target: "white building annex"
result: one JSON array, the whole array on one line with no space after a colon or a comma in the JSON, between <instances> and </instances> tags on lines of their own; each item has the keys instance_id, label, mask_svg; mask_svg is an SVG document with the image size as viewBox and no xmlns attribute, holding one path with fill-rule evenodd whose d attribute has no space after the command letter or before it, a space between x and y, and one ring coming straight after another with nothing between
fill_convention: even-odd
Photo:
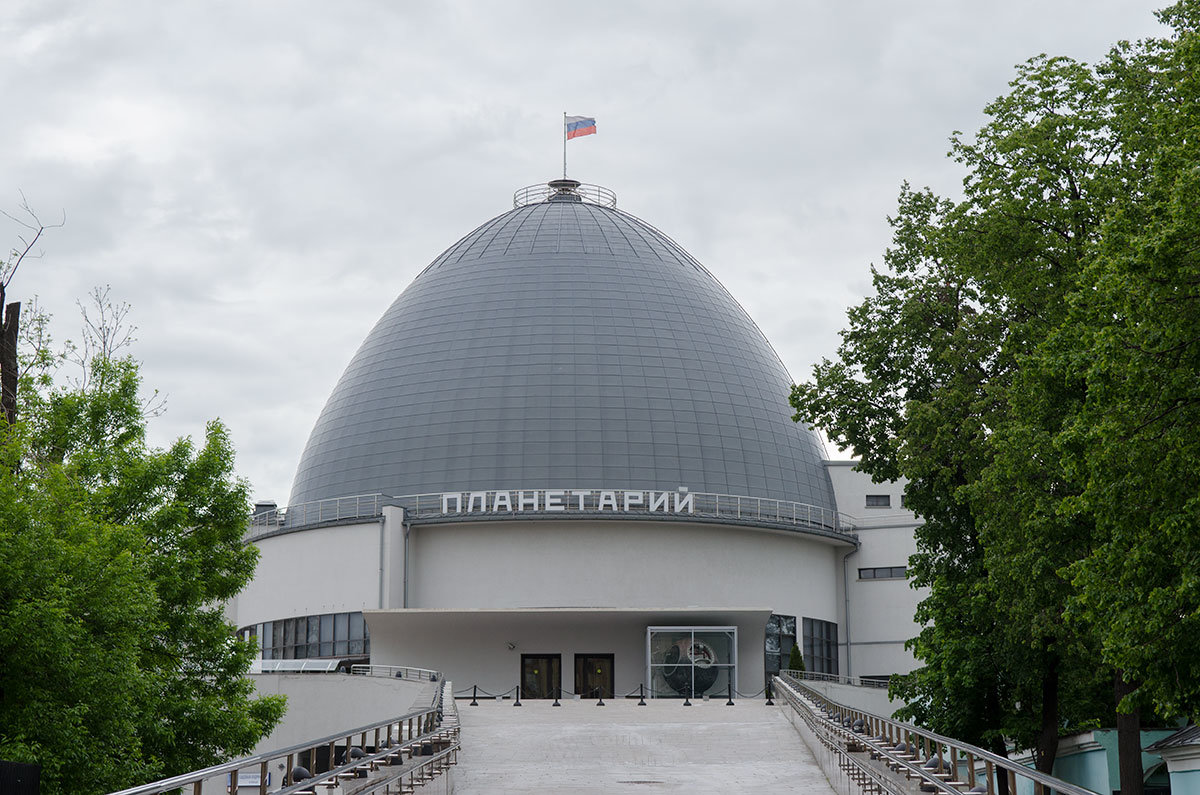
<instances>
[{"instance_id":1,"label":"white building annex","mask_svg":"<svg viewBox=\"0 0 1200 795\"><path fill-rule=\"evenodd\" d=\"M256 638L264 659L322 658L442 670L457 686L498 694L520 684L522 698L620 696L640 690L656 698L757 693L798 643L809 670L858 677L885 677L915 665L902 643L917 633L911 619L919 596L903 579L916 519L900 507L902 484L874 484L845 461L828 461L816 433L791 421L787 400L791 379L761 331L709 271L655 227L617 209L611 192L565 179L517 192L513 209L479 226L431 263L392 304L353 358L317 421L301 460L287 509L260 503L248 538L262 550L257 576L230 609L243 634Z\"/></svg>"}]
</instances>

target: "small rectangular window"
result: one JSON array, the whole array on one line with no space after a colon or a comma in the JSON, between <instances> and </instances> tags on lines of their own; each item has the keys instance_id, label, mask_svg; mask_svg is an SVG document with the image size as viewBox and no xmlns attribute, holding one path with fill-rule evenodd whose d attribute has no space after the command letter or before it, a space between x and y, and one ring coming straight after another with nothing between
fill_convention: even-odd
<instances>
[{"instance_id":1,"label":"small rectangular window","mask_svg":"<svg viewBox=\"0 0 1200 795\"><path fill-rule=\"evenodd\" d=\"M890 494L867 494L865 501L865 507L870 508L891 508L891 503Z\"/></svg>"},{"instance_id":2,"label":"small rectangular window","mask_svg":"<svg viewBox=\"0 0 1200 795\"><path fill-rule=\"evenodd\" d=\"M902 566L894 566L892 567L884 567L862 568L858 570L859 579L863 580L872 579L902 579L906 577L906 567Z\"/></svg>"}]
</instances>

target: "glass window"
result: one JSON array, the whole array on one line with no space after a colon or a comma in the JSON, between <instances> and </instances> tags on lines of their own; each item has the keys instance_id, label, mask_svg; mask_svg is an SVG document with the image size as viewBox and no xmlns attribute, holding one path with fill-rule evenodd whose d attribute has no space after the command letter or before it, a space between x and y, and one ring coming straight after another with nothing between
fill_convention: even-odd
<instances>
[{"instance_id":1,"label":"glass window","mask_svg":"<svg viewBox=\"0 0 1200 795\"><path fill-rule=\"evenodd\" d=\"M320 655L320 616L309 616L307 619L307 657L316 657Z\"/></svg>"},{"instance_id":2,"label":"glass window","mask_svg":"<svg viewBox=\"0 0 1200 795\"><path fill-rule=\"evenodd\" d=\"M859 579L863 580L872 579L902 579L906 577L906 567L902 566L893 566L891 567L884 567L862 568L858 569Z\"/></svg>"},{"instance_id":3,"label":"glass window","mask_svg":"<svg viewBox=\"0 0 1200 795\"><path fill-rule=\"evenodd\" d=\"M837 623L804 617L803 622L803 650L807 670L812 672L834 674L838 673Z\"/></svg>"},{"instance_id":4,"label":"glass window","mask_svg":"<svg viewBox=\"0 0 1200 795\"><path fill-rule=\"evenodd\" d=\"M334 634L334 617L331 613L320 616L320 653L322 657L329 657L333 656L334 652L333 638Z\"/></svg>"},{"instance_id":5,"label":"glass window","mask_svg":"<svg viewBox=\"0 0 1200 795\"><path fill-rule=\"evenodd\" d=\"M775 675L781 670L788 667L791 651L796 640L796 620L795 616L789 616L772 614L768 619L765 642L765 672L768 677Z\"/></svg>"},{"instance_id":6,"label":"glass window","mask_svg":"<svg viewBox=\"0 0 1200 795\"><path fill-rule=\"evenodd\" d=\"M872 508L890 508L891 504L890 495L885 494L881 495L877 495L868 494L866 497L865 507Z\"/></svg>"}]
</instances>

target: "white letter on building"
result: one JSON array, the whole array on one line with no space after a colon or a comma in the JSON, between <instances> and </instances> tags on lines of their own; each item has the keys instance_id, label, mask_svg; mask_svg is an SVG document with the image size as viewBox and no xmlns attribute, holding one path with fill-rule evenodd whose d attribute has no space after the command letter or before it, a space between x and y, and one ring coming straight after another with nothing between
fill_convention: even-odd
<instances>
[{"instance_id":1,"label":"white letter on building","mask_svg":"<svg viewBox=\"0 0 1200 795\"><path fill-rule=\"evenodd\" d=\"M476 502L478 502L480 512L487 512L486 497L486 492L471 492L468 497L467 513L472 513L475 509Z\"/></svg>"},{"instance_id":2,"label":"white letter on building","mask_svg":"<svg viewBox=\"0 0 1200 795\"><path fill-rule=\"evenodd\" d=\"M582 511L585 510L585 499L586 495L583 491L577 494L578 500L578 510Z\"/></svg>"},{"instance_id":3,"label":"white letter on building","mask_svg":"<svg viewBox=\"0 0 1200 795\"><path fill-rule=\"evenodd\" d=\"M675 493L674 510L677 513L686 508L688 513L694 513L693 507L694 499L694 494L690 493L684 494Z\"/></svg>"},{"instance_id":4,"label":"white letter on building","mask_svg":"<svg viewBox=\"0 0 1200 795\"><path fill-rule=\"evenodd\" d=\"M562 490L549 490L545 492L545 498L544 509L549 512L560 512L564 510L563 500L565 492Z\"/></svg>"},{"instance_id":5,"label":"white letter on building","mask_svg":"<svg viewBox=\"0 0 1200 795\"><path fill-rule=\"evenodd\" d=\"M636 491L635 492L625 491L624 494L624 511L628 512L631 510L631 506L640 506L644 504L644 492Z\"/></svg>"},{"instance_id":6,"label":"white letter on building","mask_svg":"<svg viewBox=\"0 0 1200 795\"><path fill-rule=\"evenodd\" d=\"M531 510L535 511L539 511L539 497L537 491L526 492L521 490L518 494L518 511L525 511L527 506L531 506Z\"/></svg>"},{"instance_id":7,"label":"white letter on building","mask_svg":"<svg viewBox=\"0 0 1200 795\"><path fill-rule=\"evenodd\" d=\"M493 512L513 512L510 493L506 491L496 492L493 504Z\"/></svg>"},{"instance_id":8,"label":"white letter on building","mask_svg":"<svg viewBox=\"0 0 1200 795\"><path fill-rule=\"evenodd\" d=\"M611 491L601 491L599 499L598 510L604 510L606 507L611 510L616 511L617 509L617 504L615 492Z\"/></svg>"},{"instance_id":9,"label":"white letter on building","mask_svg":"<svg viewBox=\"0 0 1200 795\"><path fill-rule=\"evenodd\" d=\"M456 493L454 494L444 494L442 496L442 513L461 513L461 495ZM453 512L449 507L452 500L454 503L454 507Z\"/></svg>"},{"instance_id":10,"label":"white letter on building","mask_svg":"<svg viewBox=\"0 0 1200 795\"><path fill-rule=\"evenodd\" d=\"M665 512L669 510L669 504L670 492L651 492L651 501L648 509L650 512L659 511Z\"/></svg>"}]
</instances>

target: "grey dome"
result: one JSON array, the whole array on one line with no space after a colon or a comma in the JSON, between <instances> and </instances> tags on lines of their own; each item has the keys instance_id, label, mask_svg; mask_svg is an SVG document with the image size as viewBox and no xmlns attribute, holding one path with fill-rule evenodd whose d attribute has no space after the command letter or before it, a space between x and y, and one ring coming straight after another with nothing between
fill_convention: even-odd
<instances>
[{"instance_id":1,"label":"grey dome","mask_svg":"<svg viewBox=\"0 0 1200 795\"><path fill-rule=\"evenodd\" d=\"M674 489L776 498L836 509L821 444L813 432L790 421L788 373L756 325L720 283L677 244L641 220L615 209L576 201L547 201L516 208L483 224L433 261L390 306L353 358L320 415L301 458L290 503L381 492L392 496L470 490L563 488Z\"/></svg>"}]
</instances>

